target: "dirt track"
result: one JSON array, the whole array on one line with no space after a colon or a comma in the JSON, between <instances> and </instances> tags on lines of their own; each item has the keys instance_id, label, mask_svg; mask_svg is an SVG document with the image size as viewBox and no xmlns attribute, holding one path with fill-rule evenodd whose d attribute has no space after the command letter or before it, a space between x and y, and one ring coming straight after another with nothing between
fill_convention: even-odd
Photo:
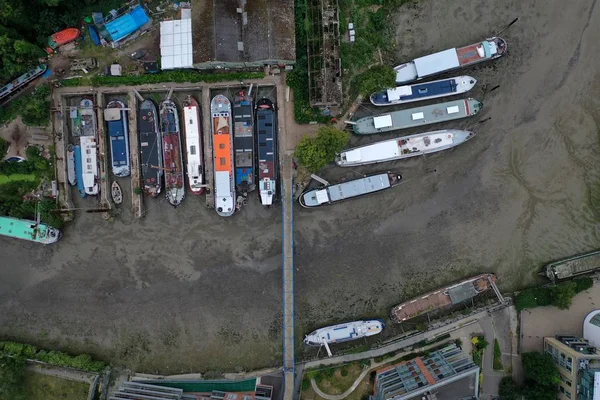
<instances>
[{"instance_id":1,"label":"dirt track","mask_svg":"<svg viewBox=\"0 0 600 400\"><path fill-rule=\"evenodd\" d=\"M469 126L478 133L476 138L453 151L378 168L401 171L407 181L400 187L385 193L322 210L296 210L296 297L298 338L308 329L331 321L386 314L390 306L411 295L476 272L495 271L504 290L530 283L542 263L597 247L600 197L598 61L600 28L600 10L592 0L569 4L556 0L442 2L422 0L416 8L404 8L398 17L398 62L448 47L471 43L495 32L518 16L519 22L502 34L509 42L510 56L492 65L465 71L480 80L477 88L470 95L486 102L480 119L492 118L481 125L471 121L443 126ZM200 199L190 197L177 211L162 203L154 206L142 222L123 221L107 224L92 215L81 215L58 246L46 248L0 239L3 257L0 263L0 335L8 334L40 344L90 352L149 371L233 370L280 363L280 278L281 242L280 207L263 211L254 200L235 218L226 220L205 209ZM353 175L352 171L329 168L323 175L332 180ZM484 97L482 87L501 86Z\"/></svg>"}]
</instances>

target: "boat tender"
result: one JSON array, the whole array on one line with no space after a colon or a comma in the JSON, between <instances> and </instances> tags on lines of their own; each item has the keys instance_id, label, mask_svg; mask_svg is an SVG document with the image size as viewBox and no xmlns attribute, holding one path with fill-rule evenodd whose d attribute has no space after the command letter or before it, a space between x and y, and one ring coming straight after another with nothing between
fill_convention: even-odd
<instances>
[{"instance_id":1,"label":"boat tender","mask_svg":"<svg viewBox=\"0 0 600 400\"><path fill-rule=\"evenodd\" d=\"M321 346L325 344L329 344L340 343L380 334L386 325L381 319L374 319L372 320L362 320L339 324L318 329L312 332L304 338L304 343L310 346Z\"/></svg>"},{"instance_id":2,"label":"boat tender","mask_svg":"<svg viewBox=\"0 0 600 400\"><path fill-rule=\"evenodd\" d=\"M140 138L140 153L141 169L143 184L143 192L150 197L156 197L160 194L162 187L163 168L162 147L162 136L159 129L157 111L155 104L150 99L145 99L139 107L138 126Z\"/></svg>"},{"instance_id":3,"label":"boat tender","mask_svg":"<svg viewBox=\"0 0 600 400\"><path fill-rule=\"evenodd\" d=\"M400 85L454 70L468 67L482 62L499 58L507 53L507 42L503 39L499 37L491 37L483 41L458 48L452 48L422 57L414 59L415 60L394 67L396 74L396 83Z\"/></svg>"},{"instance_id":4,"label":"boat tender","mask_svg":"<svg viewBox=\"0 0 600 400\"><path fill-rule=\"evenodd\" d=\"M214 163L215 209L220 216L227 217L233 215L235 211L235 187L233 165L233 154L231 104L228 98L222 95L216 95L211 102L211 112L213 141Z\"/></svg>"},{"instance_id":5,"label":"boat tender","mask_svg":"<svg viewBox=\"0 0 600 400\"><path fill-rule=\"evenodd\" d=\"M166 197L170 204L175 207L179 206L185 197L185 191L181 141L180 132L179 117L175 103L171 100L165 100L161 102L160 111L160 128L162 136L162 146L165 174L165 183Z\"/></svg>"},{"instance_id":6,"label":"boat tender","mask_svg":"<svg viewBox=\"0 0 600 400\"><path fill-rule=\"evenodd\" d=\"M110 142L111 162L113 174L118 177L125 177L130 175L129 142L128 141L128 127L127 114L125 104L120 101L114 100L109 102L105 111L105 118L107 122L107 131Z\"/></svg>"},{"instance_id":7,"label":"boat tender","mask_svg":"<svg viewBox=\"0 0 600 400\"><path fill-rule=\"evenodd\" d=\"M338 166L347 167L372 164L403 159L432 153L452 148L461 144L471 139L475 134L471 131L448 129L416 134L382 141L350 149L343 151L337 155L335 161Z\"/></svg>"},{"instance_id":8,"label":"boat tender","mask_svg":"<svg viewBox=\"0 0 600 400\"><path fill-rule=\"evenodd\" d=\"M475 115L481 110L483 104L477 100L473 99L463 99L423 106L372 116L365 117L358 120L352 124L354 133L360 135L365 135L383 133L404 129L417 127L464 118Z\"/></svg>"},{"instance_id":9,"label":"boat tender","mask_svg":"<svg viewBox=\"0 0 600 400\"><path fill-rule=\"evenodd\" d=\"M189 96L183 103L186 151L187 171L188 186L192 194L201 195L204 191L203 156L203 151L201 139L201 126L200 122L199 105L193 97Z\"/></svg>"},{"instance_id":10,"label":"boat tender","mask_svg":"<svg viewBox=\"0 0 600 400\"><path fill-rule=\"evenodd\" d=\"M389 88L379 92L373 93L370 97L371 103L376 106L386 106L435 99L437 98L456 95L465 93L471 90L477 83L476 79L470 76L459 76L457 77L410 85L398 86L394 88Z\"/></svg>"},{"instance_id":11,"label":"boat tender","mask_svg":"<svg viewBox=\"0 0 600 400\"><path fill-rule=\"evenodd\" d=\"M319 188L306 191L299 197L299 202L303 207L308 208L317 207L322 205L326 205L353 198L377 192L391 188L396 185L402 180L402 176L399 174L388 172L386 173L381 173L347 181L336 184L323 186Z\"/></svg>"},{"instance_id":12,"label":"boat tender","mask_svg":"<svg viewBox=\"0 0 600 400\"><path fill-rule=\"evenodd\" d=\"M233 114L234 132L233 140L235 156L235 176L236 188L242 193L250 192L256 189L254 173L254 123L252 99L245 90L241 90L235 96L232 110Z\"/></svg>"},{"instance_id":13,"label":"boat tender","mask_svg":"<svg viewBox=\"0 0 600 400\"><path fill-rule=\"evenodd\" d=\"M264 98L257 101L256 121L257 136L258 148L258 165L259 193L261 204L268 206L272 205L275 199L277 192L278 166L277 151L277 122L274 104L268 99Z\"/></svg>"},{"instance_id":14,"label":"boat tender","mask_svg":"<svg viewBox=\"0 0 600 400\"><path fill-rule=\"evenodd\" d=\"M61 231L46 224L24 219L18 219L4 216L0 216L0 235L3 236L20 239L43 244L49 244L57 242L61 235Z\"/></svg>"}]
</instances>

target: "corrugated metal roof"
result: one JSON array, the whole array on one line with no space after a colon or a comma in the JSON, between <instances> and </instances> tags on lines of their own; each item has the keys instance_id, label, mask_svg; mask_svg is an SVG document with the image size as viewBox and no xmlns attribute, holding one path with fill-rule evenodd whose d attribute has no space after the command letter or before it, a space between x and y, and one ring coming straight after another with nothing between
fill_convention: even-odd
<instances>
[{"instance_id":1,"label":"corrugated metal roof","mask_svg":"<svg viewBox=\"0 0 600 400\"><path fill-rule=\"evenodd\" d=\"M418 75L421 78L439 73L441 71L445 71L450 69L459 67L459 61L457 55L456 49L452 48L436 53L415 59L414 62Z\"/></svg>"},{"instance_id":2,"label":"corrugated metal roof","mask_svg":"<svg viewBox=\"0 0 600 400\"><path fill-rule=\"evenodd\" d=\"M161 68L162 69L191 68L193 65L192 26L192 21L190 17L186 19L166 21L161 22L160 27Z\"/></svg>"}]
</instances>

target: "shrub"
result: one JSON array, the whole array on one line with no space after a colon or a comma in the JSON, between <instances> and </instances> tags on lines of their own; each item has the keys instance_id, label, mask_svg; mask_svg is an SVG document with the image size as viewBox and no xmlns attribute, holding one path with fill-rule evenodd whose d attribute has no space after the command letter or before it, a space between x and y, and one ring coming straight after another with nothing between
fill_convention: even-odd
<instances>
[{"instance_id":1,"label":"shrub","mask_svg":"<svg viewBox=\"0 0 600 400\"><path fill-rule=\"evenodd\" d=\"M1 138L0 139L0 159L4 157L6 154L8 150L9 146L9 142Z\"/></svg>"},{"instance_id":2,"label":"shrub","mask_svg":"<svg viewBox=\"0 0 600 400\"><path fill-rule=\"evenodd\" d=\"M213 73L210 74L193 71L166 71L156 74L145 74L133 76L108 76L98 75L94 76L90 79L90 83L94 86L122 86L120 85L132 86L146 84L154 84L166 82L184 83L185 82L206 82L211 83L227 81L242 81L248 79L260 79L265 77L264 72L245 72Z\"/></svg>"},{"instance_id":3,"label":"shrub","mask_svg":"<svg viewBox=\"0 0 600 400\"><path fill-rule=\"evenodd\" d=\"M499 393L500 397L504 400L517 400L521 397L519 388L516 384L512 379L512 377L506 376L501 379L499 387Z\"/></svg>"},{"instance_id":4,"label":"shrub","mask_svg":"<svg viewBox=\"0 0 600 400\"><path fill-rule=\"evenodd\" d=\"M348 374L348 370L344 367L343 367L340 372L340 373L342 377L346 377Z\"/></svg>"},{"instance_id":5,"label":"shrub","mask_svg":"<svg viewBox=\"0 0 600 400\"><path fill-rule=\"evenodd\" d=\"M356 76L353 80L352 84L358 91L358 93L366 97L377 91L387 88L396 86L396 75L392 67L382 65L377 65L370 68L366 71Z\"/></svg>"},{"instance_id":6,"label":"shrub","mask_svg":"<svg viewBox=\"0 0 600 400\"><path fill-rule=\"evenodd\" d=\"M493 365L493 369L498 370L503 370L503 365L501 359L502 354L500 349L498 340L494 338L494 352Z\"/></svg>"},{"instance_id":7,"label":"shrub","mask_svg":"<svg viewBox=\"0 0 600 400\"><path fill-rule=\"evenodd\" d=\"M13 342L5 341L7 342L0 342L0 352L16 357L24 357L41 361L54 365L94 372L101 372L105 367L104 362L92 360L90 356L85 354L76 356L72 356L59 351L51 351L39 350L34 346Z\"/></svg>"},{"instance_id":8,"label":"shrub","mask_svg":"<svg viewBox=\"0 0 600 400\"><path fill-rule=\"evenodd\" d=\"M324 376L330 378L331 376L332 378L335 373L335 368L330 367L330 368L325 369L323 372Z\"/></svg>"},{"instance_id":9,"label":"shrub","mask_svg":"<svg viewBox=\"0 0 600 400\"><path fill-rule=\"evenodd\" d=\"M572 300L576 293L576 288L577 284L571 280L570 282L566 282L550 287L550 295L552 304L561 309L567 309L570 307Z\"/></svg>"},{"instance_id":10,"label":"shrub","mask_svg":"<svg viewBox=\"0 0 600 400\"><path fill-rule=\"evenodd\" d=\"M337 153L343 149L347 144L349 140L348 133L331 126L327 126L319 128L316 138L305 136L296 147L294 154L298 160L309 172L314 173L319 171L329 163L333 161Z\"/></svg>"},{"instance_id":11,"label":"shrub","mask_svg":"<svg viewBox=\"0 0 600 400\"><path fill-rule=\"evenodd\" d=\"M309 379L305 378L302 381L301 387L303 391L308 390L310 386L310 382Z\"/></svg>"},{"instance_id":12,"label":"shrub","mask_svg":"<svg viewBox=\"0 0 600 400\"><path fill-rule=\"evenodd\" d=\"M593 285L593 279L589 277L583 277L579 278L576 278L572 281L574 281L576 285L575 292L578 293L585 290L590 289Z\"/></svg>"}]
</instances>

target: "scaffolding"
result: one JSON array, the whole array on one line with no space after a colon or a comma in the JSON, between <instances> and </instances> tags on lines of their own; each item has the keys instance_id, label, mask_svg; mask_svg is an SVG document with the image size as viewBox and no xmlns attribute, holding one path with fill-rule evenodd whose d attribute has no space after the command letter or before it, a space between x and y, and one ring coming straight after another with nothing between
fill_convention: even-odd
<instances>
[{"instance_id":1,"label":"scaffolding","mask_svg":"<svg viewBox=\"0 0 600 400\"><path fill-rule=\"evenodd\" d=\"M342 73L340 52L339 9L337 0L308 0L307 15L308 24L307 35L308 68L309 82L309 100L311 106L323 108L339 106L342 101Z\"/></svg>"}]
</instances>

